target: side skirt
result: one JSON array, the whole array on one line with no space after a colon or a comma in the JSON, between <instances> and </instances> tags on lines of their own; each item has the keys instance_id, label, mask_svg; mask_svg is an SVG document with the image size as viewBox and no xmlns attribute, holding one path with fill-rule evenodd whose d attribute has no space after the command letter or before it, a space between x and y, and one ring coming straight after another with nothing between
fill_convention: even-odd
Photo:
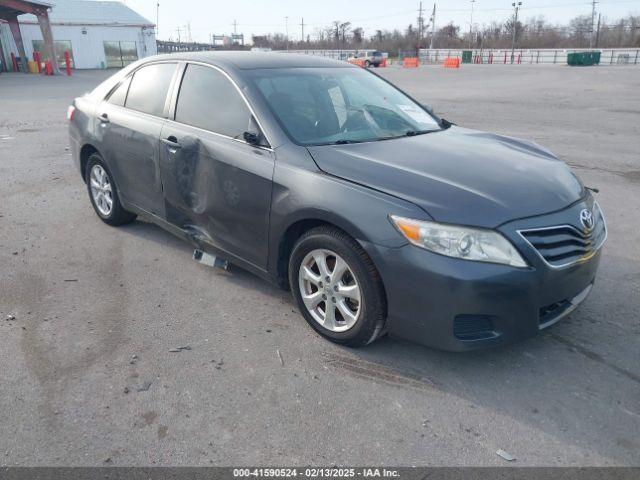
<instances>
[{"instance_id":1,"label":"side skirt","mask_svg":"<svg viewBox=\"0 0 640 480\"><path fill-rule=\"evenodd\" d=\"M183 229L173 224L168 222L160 217L141 208L136 205L125 200L121 197L123 207L127 210L145 218L172 234L185 241L200 250L222 258L235 265L277 286L278 286L278 280L276 276L271 274L266 270L247 261L219 247L214 245L203 236L194 234L194 230Z\"/></svg>"}]
</instances>

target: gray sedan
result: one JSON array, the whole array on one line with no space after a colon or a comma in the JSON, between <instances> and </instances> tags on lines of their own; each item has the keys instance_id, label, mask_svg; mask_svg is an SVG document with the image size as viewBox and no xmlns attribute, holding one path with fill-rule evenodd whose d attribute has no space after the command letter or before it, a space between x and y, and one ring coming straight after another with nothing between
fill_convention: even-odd
<instances>
[{"instance_id":1,"label":"gray sedan","mask_svg":"<svg viewBox=\"0 0 640 480\"><path fill-rule=\"evenodd\" d=\"M602 213L591 193L559 158L533 142L461 128L432 114L431 110L371 72L342 62L294 54L228 52L224 53L185 53L147 58L120 71L86 95L75 99L68 112L73 156L98 217L110 225L123 225L142 215L195 246L198 256L218 265L229 261L291 291L306 322L326 339L351 346L363 346L388 333L442 349L461 350L498 345L528 337L560 320L585 299L593 285L607 231Z\"/></svg>"}]
</instances>

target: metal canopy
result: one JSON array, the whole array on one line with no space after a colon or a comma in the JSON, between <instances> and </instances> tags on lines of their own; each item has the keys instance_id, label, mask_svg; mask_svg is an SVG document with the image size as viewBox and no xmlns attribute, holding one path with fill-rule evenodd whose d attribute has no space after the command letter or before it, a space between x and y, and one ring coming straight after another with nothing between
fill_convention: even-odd
<instances>
[{"instance_id":1,"label":"metal canopy","mask_svg":"<svg viewBox=\"0 0 640 480\"><path fill-rule=\"evenodd\" d=\"M24 14L32 14L36 16L41 30L46 52L51 59L54 73L59 75L60 71L56 60L53 43L53 36L51 30L48 11L53 5L51 3L33 0L0 0L0 19L6 20L9 24L11 32L18 50L23 68L23 72L27 72L27 60L17 16Z\"/></svg>"}]
</instances>

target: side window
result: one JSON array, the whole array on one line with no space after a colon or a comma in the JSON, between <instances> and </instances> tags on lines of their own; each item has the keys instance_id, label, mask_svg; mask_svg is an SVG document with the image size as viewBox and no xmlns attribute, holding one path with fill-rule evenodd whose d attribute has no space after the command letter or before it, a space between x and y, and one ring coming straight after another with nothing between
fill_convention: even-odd
<instances>
[{"instance_id":1,"label":"side window","mask_svg":"<svg viewBox=\"0 0 640 480\"><path fill-rule=\"evenodd\" d=\"M110 95L107 100L110 103L120 106L124 106L127 93L129 85L131 81L131 77L127 77Z\"/></svg>"},{"instance_id":2,"label":"side window","mask_svg":"<svg viewBox=\"0 0 640 480\"><path fill-rule=\"evenodd\" d=\"M252 116L243 99L234 86L222 73L215 69L199 65L189 64L186 69L181 85L177 102L175 120L179 122L235 138L242 138L243 133L249 129Z\"/></svg>"},{"instance_id":3,"label":"side window","mask_svg":"<svg viewBox=\"0 0 640 480\"><path fill-rule=\"evenodd\" d=\"M136 71L131 81L125 105L128 108L157 116L162 116L167 94L172 77L175 70L176 64L163 63L146 66Z\"/></svg>"}]
</instances>

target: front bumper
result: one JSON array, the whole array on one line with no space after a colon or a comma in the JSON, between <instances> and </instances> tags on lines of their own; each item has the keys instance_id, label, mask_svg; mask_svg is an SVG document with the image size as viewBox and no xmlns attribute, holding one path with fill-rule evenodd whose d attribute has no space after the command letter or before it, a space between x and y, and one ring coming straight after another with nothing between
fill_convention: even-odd
<instances>
[{"instance_id":1,"label":"front bumper","mask_svg":"<svg viewBox=\"0 0 640 480\"><path fill-rule=\"evenodd\" d=\"M565 223L585 206L581 202L564 211L547 216L513 222L499 228L517 247L529 264L529 268L516 268L505 265L468 261L442 256L411 245L395 248L388 248L370 244L364 244L379 270L386 288L388 311L387 328L391 335L444 350L460 351L512 343L533 336L570 313L587 297L593 285L601 254L601 248L584 260L563 268L551 268L517 232L523 228Z\"/></svg>"}]
</instances>

